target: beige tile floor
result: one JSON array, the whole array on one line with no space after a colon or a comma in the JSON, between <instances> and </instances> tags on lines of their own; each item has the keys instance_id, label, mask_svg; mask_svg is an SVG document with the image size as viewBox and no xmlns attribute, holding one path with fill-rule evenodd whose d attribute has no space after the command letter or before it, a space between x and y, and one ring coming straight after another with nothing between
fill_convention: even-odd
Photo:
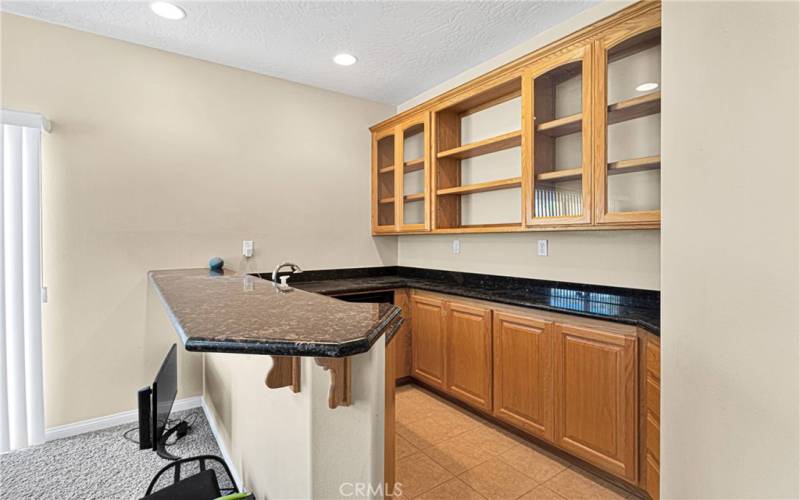
<instances>
[{"instance_id":1,"label":"beige tile floor","mask_svg":"<svg viewBox=\"0 0 800 500\"><path fill-rule=\"evenodd\" d=\"M401 485L403 499L510 499L533 500L596 499L609 500L636 498L610 484L579 469L524 440L452 404L413 384L398 387L396 397L396 479Z\"/></svg>"}]
</instances>

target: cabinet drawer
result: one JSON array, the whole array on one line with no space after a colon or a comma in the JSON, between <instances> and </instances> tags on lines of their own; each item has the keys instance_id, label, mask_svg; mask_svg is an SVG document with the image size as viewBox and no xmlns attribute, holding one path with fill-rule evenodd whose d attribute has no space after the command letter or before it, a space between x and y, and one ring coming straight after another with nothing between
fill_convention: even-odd
<instances>
[{"instance_id":1,"label":"cabinet drawer","mask_svg":"<svg viewBox=\"0 0 800 500\"><path fill-rule=\"evenodd\" d=\"M655 416L648 412L646 419L647 419L646 428L646 447L648 454L650 454L658 460L660 456L660 428L658 420Z\"/></svg>"},{"instance_id":2,"label":"cabinet drawer","mask_svg":"<svg viewBox=\"0 0 800 500\"><path fill-rule=\"evenodd\" d=\"M646 384L646 407L649 412L651 412L658 417L660 417L660 386L657 381L648 376Z\"/></svg>"}]
</instances>

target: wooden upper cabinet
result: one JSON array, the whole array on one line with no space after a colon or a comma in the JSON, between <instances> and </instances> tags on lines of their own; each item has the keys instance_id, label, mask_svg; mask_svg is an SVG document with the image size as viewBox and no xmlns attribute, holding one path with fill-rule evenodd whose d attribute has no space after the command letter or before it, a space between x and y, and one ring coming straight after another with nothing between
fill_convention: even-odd
<instances>
[{"instance_id":1,"label":"wooden upper cabinet","mask_svg":"<svg viewBox=\"0 0 800 500\"><path fill-rule=\"evenodd\" d=\"M492 71L371 128L373 132L373 233L468 233L579 229L659 228L660 222L660 39L661 9L659 1L642 1L575 33Z\"/></svg>"},{"instance_id":2,"label":"wooden upper cabinet","mask_svg":"<svg viewBox=\"0 0 800 500\"><path fill-rule=\"evenodd\" d=\"M373 204L373 233L384 233L420 232L430 230L430 177L429 112L424 112L413 116L390 128L373 132L372 190Z\"/></svg>"},{"instance_id":3,"label":"wooden upper cabinet","mask_svg":"<svg viewBox=\"0 0 800 500\"><path fill-rule=\"evenodd\" d=\"M553 395L554 387L553 367L554 327L553 322L546 322L527 316L498 311L494 311L494 416L527 432L549 441L554 441Z\"/></svg>"},{"instance_id":4,"label":"wooden upper cabinet","mask_svg":"<svg viewBox=\"0 0 800 500\"><path fill-rule=\"evenodd\" d=\"M492 411L492 312L489 308L467 305L449 301L446 304L447 317L446 332L446 391L453 396L465 402L488 412Z\"/></svg>"},{"instance_id":5,"label":"wooden upper cabinet","mask_svg":"<svg viewBox=\"0 0 800 500\"><path fill-rule=\"evenodd\" d=\"M396 209L395 205L396 181L395 183L394 165L396 153L395 128L393 127L388 129L372 132L372 229L374 234L387 233L393 233L397 231L397 220L395 214Z\"/></svg>"},{"instance_id":6,"label":"wooden upper cabinet","mask_svg":"<svg viewBox=\"0 0 800 500\"><path fill-rule=\"evenodd\" d=\"M660 9L642 16L622 22L595 41L595 63L597 76L594 80L594 106L595 219L597 224L651 224L660 222L660 124L661 96Z\"/></svg>"},{"instance_id":7,"label":"wooden upper cabinet","mask_svg":"<svg viewBox=\"0 0 800 500\"><path fill-rule=\"evenodd\" d=\"M396 134L396 141L403 146L397 149L395 162L398 166L395 170L395 184L399 187L397 199L397 210L396 217L399 222L399 232L408 232L429 231L431 227L430 212L430 202L431 198L430 187L430 157L429 130L430 116L427 111L406 120L399 125Z\"/></svg>"},{"instance_id":8,"label":"wooden upper cabinet","mask_svg":"<svg viewBox=\"0 0 800 500\"><path fill-rule=\"evenodd\" d=\"M445 389L445 349L446 335L445 328L446 316L445 301L436 298L412 295L411 300L412 332L412 375L434 387L441 389Z\"/></svg>"},{"instance_id":9,"label":"wooden upper cabinet","mask_svg":"<svg viewBox=\"0 0 800 500\"><path fill-rule=\"evenodd\" d=\"M524 196L526 203L526 222L528 226L556 226L591 223L592 180L592 45L588 44L554 55L532 65L525 73L523 81L523 118L524 136L531 139L523 142Z\"/></svg>"},{"instance_id":10,"label":"wooden upper cabinet","mask_svg":"<svg viewBox=\"0 0 800 500\"><path fill-rule=\"evenodd\" d=\"M637 383L637 337L565 325L557 325L555 362L556 368L556 445L614 474L632 481L637 481L637 428L638 424Z\"/></svg>"}]
</instances>

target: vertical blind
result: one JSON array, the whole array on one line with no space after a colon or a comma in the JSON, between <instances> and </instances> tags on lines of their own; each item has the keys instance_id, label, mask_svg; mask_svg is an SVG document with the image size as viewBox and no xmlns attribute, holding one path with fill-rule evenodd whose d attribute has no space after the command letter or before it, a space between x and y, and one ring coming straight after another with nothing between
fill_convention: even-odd
<instances>
[{"instance_id":1,"label":"vertical blind","mask_svg":"<svg viewBox=\"0 0 800 500\"><path fill-rule=\"evenodd\" d=\"M44 442L41 319L42 282L41 271L40 157L42 129L49 130L49 124L41 115L2 110L2 175L0 179L0 292L0 453Z\"/></svg>"}]
</instances>

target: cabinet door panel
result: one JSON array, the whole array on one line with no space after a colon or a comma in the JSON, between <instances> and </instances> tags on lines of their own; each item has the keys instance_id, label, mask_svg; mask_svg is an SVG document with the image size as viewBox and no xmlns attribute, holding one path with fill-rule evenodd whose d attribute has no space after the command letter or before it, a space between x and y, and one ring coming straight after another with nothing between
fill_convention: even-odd
<instances>
[{"instance_id":1,"label":"cabinet door panel","mask_svg":"<svg viewBox=\"0 0 800 500\"><path fill-rule=\"evenodd\" d=\"M552 441L554 437L553 420L553 331L552 324L532 318L501 312L494 312L494 414L497 418L542 438Z\"/></svg>"},{"instance_id":2,"label":"cabinet door panel","mask_svg":"<svg viewBox=\"0 0 800 500\"><path fill-rule=\"evenodd\" d=\"M412 326L411 313L411 307L408 289L400 289L395 291L394 296L394 303L402 309L402 314L404 318L404 322L396 334L393 341L396 345L395 349L396 353L395 360L395 379L411 376L411 330Z\"/></svg>"},{"instance_id":3,"label":"cabinet door panel","mask_svg":"<svg viewBox=\"0 0 800 500\"><path fill-rule=\"evenodd\" d=\"M492 351L491 310L487 308L468 306L454 302L447 302L447 332L446 363L447 369L446 388L449 393L467 403L491 412L492 404L491 394L492 390Z\"/></svg>"},{"instance_id":4,"label":"cabinet door panel","mask_svg":"<svg viewBox=\"0 0 800 500\"><path fill-rule=\"evenodd\" d=\"M636 338L559 324L556 340L557 389L556 394L556 439L559 446L616 475L632 480L637 478L637 407Z\"/></svg>"},{"instance_id":5,"label":"cabinet door panel","mask_svg":"<svg viewBox=\"0 0 800 500\"><path fill-rule=\"evenodd\" d=\"M412 372L413 376L435 387L444 389L445 364L444 359L445 337L445 320L444 301L427 297L412 296Z\"/></svg>"}]
</instances>

